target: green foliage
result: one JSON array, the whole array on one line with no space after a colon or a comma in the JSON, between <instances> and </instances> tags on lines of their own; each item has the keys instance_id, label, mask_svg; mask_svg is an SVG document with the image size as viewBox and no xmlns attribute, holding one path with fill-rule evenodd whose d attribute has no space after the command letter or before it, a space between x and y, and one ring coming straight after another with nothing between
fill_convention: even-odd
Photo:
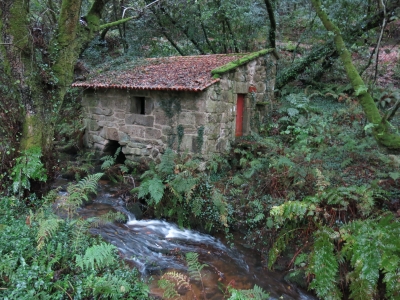
<instances>
[{"instance_id":1,"label":"green foliage","mask_svg":"<svg viewBox=\"0 0 400 300\"><path fill-rule=\"evenodd\" d=\"M203 278L201 272L203 268L207 266L206 264L200 264L198 260L198 254L193 252L190 252L186 253L186 260L188 267L188 272L190 277L195 280L200 280L201 282Z\"/></svg>"},{"instance_id":2,"label":"green foliage","mask_svg":"<svg viewBox=\"0 0 400 300\"><path fill-rule=\"evenodd\" d=\"M315 233L314 249L311 255L308 271L311 274L315 274L315 279L311 282L310 288L315 289L319 297L325 299L342 299L342 295L337 286L338 284L338 262L334 252L335 248L331 240L336 233L332 230L328 228L323 228Z\"/></svg>"},{"instance_id":3,"label":"green foliage","mask_svg":"<svg viewBox=\"0 0 400 300\"><path fill-rule=\"evenodd\" d=\"M191 289L191 287L190 282L189 284L190 279L189 277L181 273L172 271L173 272L168 272L164 274L158 282L159 287L164 290L163 296L167 299L173 299L177 297L180 297L180 293L176 292L182 289Z\"/></svg>"},{"instance_id":4,"label":"green foliage","mask_svg":"<svg viewBox=\"0 0 400 300\"><path fill-rule=\"evenodd\" d=\"M164 191L165 187L163 183L159 178L155 177L142 183L139 190L138 196L139 198L143 198L148 195L150 196L150 201L156 205L160 202L164 194Z\"/></svg>"},{"instance_id":5,"label":"green foliage","mask_svg":"<svg viewBox=\"0 0 400 300\"><path fill-rule=\"evenodd\" d=\"M33 147L21 153L22 155L15 160L15 164L11 172L13 183L13 193L20 193L22 189L30 190L30 180L46 181L47 179L46 171L43 164L40 159L42 155L40 147Z\"/></svg>"},{"instance_id":6,"label":"green foliage","mask_svg":"<svg viewBox=\"0 0 400 300\"><path fill-rule=\"evenodd\" d=\"M101 158L100 160L103 161L101 168L102 170L106 170L115 165L116 160L121 151L121 147L119 147L116 151L114 155L113 156L109 155L107 155Z\"/></svg>"},{"instance_id":7,"label":"green foliage","mask_svg":"<svg viewBox=\"0 0 400 300\"><path fill-rule=\"evenodd\" d=\"M89 234L89 228L110 221L123 218L120 214L114 212L99 219L93 218L87 220L79 219L61 219L52 213L51 201L56 199L58 203L67 207L71 216L83 201L78 198L87 199L87 193L96 192L97 182L102 174L94 174L67 188L68 192L66 196L60 197L53 191L45 199L41 200L42 206L33 211L29 211L20 204L16 205L16 198L0 195L0 224L7 224L0 226L0 254L2 258L0 262L0 298L5 299L59 299L70 298L83 299L105 297L109 299L148 299L148 288L139 278L137 271L131 269L118 259L115 246L102 242Z\"/></svg>"},{"instance_id":8,"label":"green foliage","mask_svg":"<svg viewBox=\"0 0 400 300\"><path fill-rule=\"evenodd\" d=\"M229 209L224 195L211 185L207 176L201 176L199 172L201 162L195 159L188 159L180 158L171 149L167 149L161 159L161 162L157 165L152 167L141 176L142 181L140 186L131 192L138 193L138 197L146 199L149 205L152 206L157 217L166 217L175 221L181 226L199 226L207 230L217 229L223 225L228 227Z\"/></svg>"},{"instance_id":9,"label":"green foliage","mask_svg":"<svg viewBox=\"0 0 400 300\"><path fill-rule=\"evenodd\" d=\"M70 184L67 188L67 196L62 197L64 198L60 206L67 211L69 217L71 217L76 211L84 202L89 200L88 195L91 193L97 193L97 185L99 180L103 175L103 173L99 173L95 174L89 175L81 180L76 184Z\"/></svg>"},{"instance_id":10,"label":"green foliage","mask_svg":"<svg viewBox=\"0 0 400 300\"><path fill-rule=\"evenodd\" d=\"M76 254L76 265L83 270L88 269L95 269L95 267L98 269L102 269L110 266L116 263L115 258L113 254L116 250L116 247L113 245L105 243L100 243L102 244L97 245L87 248L83 256Z\"/></svg>"},{"instance_id":11,"label":"green foliage","mask_svg":"<svg viewBox=\"0 0 400 300\"><path fill-rule=\"evenodd\" d=\"M244 300L253 299L262 300L269 299L269 294L264 291L263 289L256 285L252 288L254 289L244 290L239 290L229 287L228 289L231 294L231 296L227 299L230 300Z\"/></svg>"}]
</instances>

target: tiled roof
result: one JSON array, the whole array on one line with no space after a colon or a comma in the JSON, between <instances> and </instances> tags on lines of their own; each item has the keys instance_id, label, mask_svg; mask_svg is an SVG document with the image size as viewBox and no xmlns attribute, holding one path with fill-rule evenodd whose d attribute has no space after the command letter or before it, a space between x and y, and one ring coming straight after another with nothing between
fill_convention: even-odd
<instances>
[{"instance_id":1,"label":"tiled roof","mask_svg":"<svg viewBox=\"0 0 400 300\"><path fill-rule=\"evenodd\" d=\"M196 91L201 91L218 81L218 78L213 78L211 71L243 57L247 54L217 54L218 55L182 56L147 59L145 64L133 67L134 68L122 71L108 71L91 77L85 81L80 81L73 83L73 87L102 88L114 88L144 90Z\"/></svg>"}]
</instances>

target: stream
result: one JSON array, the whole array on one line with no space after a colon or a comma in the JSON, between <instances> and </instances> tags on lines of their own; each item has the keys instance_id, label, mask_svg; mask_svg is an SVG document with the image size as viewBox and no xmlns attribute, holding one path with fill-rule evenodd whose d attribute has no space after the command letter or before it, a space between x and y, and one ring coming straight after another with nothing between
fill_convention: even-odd
<instances>
[{"instance_id":1,"label":"stream","mask_svg":"<svg viewBox=\"0 0 400 300\"><path fill-rule=\"evenodd\" d=\"M157 287L157 281L164 272L174 271L186 274L185 253L190 252L198 253L200 263L208 265L202 269L203 282L207 300L223 300L223 292L229 284L238 289L251 289L255 284L261 287L270 294L271 299L317 299L311 295L289 284L283 280L284 273L268 271L262 267L260 255L256 252L243 247L238 242L233 249L226 246L221 240L206 234L191 230L182 230L175 224L159 220L137 220L134 215L125 209L125 203L121 198L113 196L119 188L106 182L100 181L98 194L91 203L87 204L77 212L84 218L99 216L110 211L119 211L127 215L128 219L126 223L114 222L92 229L91 233L101 235L104 239L117 247L120 255L130 266L136 267L145 278L151 278L150 285L151 294L162 299L163 291ZM201 283L191 280L192 288L197 295L197 299L201 299ZM69 183L66 179L58 179L55 185L63 187ZM182 299L193 299L193 294L188 294Z\"/></svg>"}]
</instances>

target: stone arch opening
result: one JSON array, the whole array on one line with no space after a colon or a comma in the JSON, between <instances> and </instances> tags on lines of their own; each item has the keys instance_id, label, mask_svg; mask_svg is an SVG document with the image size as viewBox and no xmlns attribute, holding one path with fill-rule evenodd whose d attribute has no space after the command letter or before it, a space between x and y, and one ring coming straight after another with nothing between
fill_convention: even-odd
<instances>
[{"instance_id":1,"label":"stone arch opening","mask_svg":"<svg viewBox=\"0 0 400 300\"><path fill-rule=\"evenodd\" d=\"M118 141L113 140L109 140L109 141L105 146L103 152L105 155L109 155L114 156L118 148L122 147L118 142ZM116 158L115 164L124 164L126 159L125 155L122 151L122 148L121 150Z\"/></svg>"}]
</instances>

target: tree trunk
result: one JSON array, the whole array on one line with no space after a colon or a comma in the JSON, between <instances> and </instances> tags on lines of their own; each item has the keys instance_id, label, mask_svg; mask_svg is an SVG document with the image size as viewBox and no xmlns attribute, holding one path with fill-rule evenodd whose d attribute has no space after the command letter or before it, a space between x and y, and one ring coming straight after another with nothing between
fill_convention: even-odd
<instances>
[{"instance_id":1,"label":"tree trunk","mask_svg":"<svg viewBox=\"0 0 400 300\"><path fill-rule=\"evenodd\" d=\"M101 13L108 0L95 0L86 18L87 26L80 26L80 15L82 0L63 0L55 32L48 44L40 28L36 28L30 24L29 0L5 0L0 2L0 31L2 39L0 43L0 57L3 71L12 79L11 87L15 90L15 95L23 111L21 119L22 127L22 135L20 141L20 150L25 150L35 146L41 147L43 153L50 153L53 147L54 125L58 120L64 97L73 80L73 70L81 50L94 36L102 28L106 28L108 24L100 26ZM122 21L133 19L129 18Z\"/></svg>"},{"instance_id":2,"label":"tree trunk","mask_svg":"<svg viewBox=\"0 0 400 300\"><path fill-rule=\"evenodd\" d=\"M379 111L364 82L352 62L351 55L347 49L338 27L332 23L325 11L321 7L321 0L311 0L312 3L316 12L326 29L334 34L334 44L344 66L348 77L353 87L363 109L369 122L373 124L373 134L378 143L390 149L400 149L400 136L390 132L390 125L386 118L382 118Z\"/></svg>"}]
</instances>

